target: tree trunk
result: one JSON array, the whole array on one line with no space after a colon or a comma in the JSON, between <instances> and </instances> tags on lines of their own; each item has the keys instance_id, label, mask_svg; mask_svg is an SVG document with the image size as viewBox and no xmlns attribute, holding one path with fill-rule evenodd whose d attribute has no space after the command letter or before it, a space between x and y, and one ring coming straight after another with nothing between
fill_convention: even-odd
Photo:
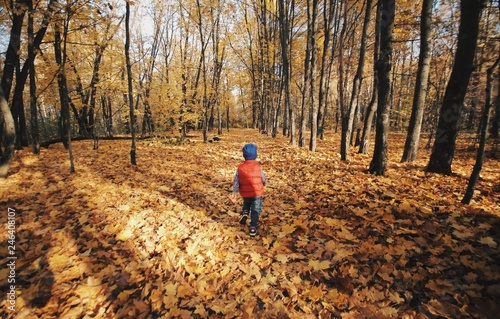
<instances>
[{"instance_id":1,"label":"tree trunk","mask_svg":"<svg viewBox=\"0 0 500 319\"><path fill-rule=\"evenodd\" d=\"M125 50L126 64L127 74L128 92L128 96L130 124L130 130L132 137L132 142L130 154L131 165L137 165L136 156L136 136L135 119L133 97L132 69L131 66L129 47L130 47L130 4L128 0L126 0L126 18L125 23L126 29Z\"/></svg>"},{"instance_id":2,"label":"tree trunk","mask_svg":"<svg viewBox=\"0 0 500 319\"><path fill-rule=\"evenodd\" d=\"M0 160L0 178L4 178L7 177L11 162L14 155L16 134L15 133L15 127L13 118L5 96L2 88L0 85L0 111L2 112L4 125L4 132L3 139L4 137L5 148L2 153Z\"/></svg>"},{"instance_id":3,"label":"tree trunk","mask_svg":"<svg viewBox=\"0 0 500 319\"><path fill-rule=\"evenodd\" d=\"M22 77L21 72L16 70L16 81L14 89L14 93L11 100L11 111L14 119L16 130L16 148L20 149L29 145L28 136L28 132L26 119L25 112L25 106L23 98L24 94L25 85L26 81L18 82Z\"/></svg>"},{"instance_id":4,"label":"tree trunk","mask_svg":"<svg viewBox=\"0 0 500 319\"><path fill-rule=\"evenodd\" d=\"M366 116L364 120L364 124L361 138L360 143L360 147L358 153L361 154L368 154L369 148L369 144L371 132L373 121L377 107L378 82L376 78L376 72L374 80L372 96L367 109Z\"/></svg>"},{"instance_id":5,"label":"tree trunk","mask_svg":"<svg viewBox=\"0 0 500 319\"><path fill-rule=\"evenodd\" d=\"M218 135L222 135L222 115L221 108L220 105L217 109L218 115L218 129L217 133Z\"/></svg>"},{"instance_id":6,"label":"tree trunk","mask_svg":"<svg viewBox=\"0 0 500 319\"><path fill-rule=\"evenodd\" d=\"M342 53L339 56L339 63L338 70L339 74L338 91L338 100L340 111L341 133L341 142L340 153L342 161L346 161L348 156L348 142L346 138L347 136L347 120L348 120L346 107L345 102L345 92L344 88L345 84L344 73L344 57ZM343 24L342 29L340 33L339 40L339 50L343 50L345 41L347 24L347 4L343 2Z\"/></svg>"},{"instance_id":7,"label":"tree trunk","mask_svg":"<svg viewBox=\"0 0 500 319\"><path fill-rule=\"evenodd\" d=\"M64 39L63 46L61 49L61 35L58 23L55 24L54 37L54 50L56 62L60 68L57 76L58 80L59 94L61 106L61 138L69 154L70 162L70 173L75 172L71 142L70 112L69 105L69 100L66 77L65 71L66 53L66 38L68 27L69 18L63 19L64 27L63 35Z\"/></svg>"},{"instance_id":8,"label":"tree trunk","mask_svg":"<svg viewBox=\"0 0 500 319\"><path fill-rule=\"evenodd\" d=\"M356 111L359 107L359 97L361 89L365 58L366 47L368 28L370 21L371 12L372 6L372 0L367 0L363 25L358 63L357 70L355 76L353 80L353 88L349 106L348 118L346 121L346 128L343 132L346 136L341 140L344 144L343 149L345 149L346 157L348 152L354 130L356 114Z\"/></svg>"},{"instance_id":9,"label":"tree trunk","mask_svg":"<svg viewBox=\"0 0 500 319\"><path fill-rule=\"evenodd\" d=\"M298 143L299 147L303 147L305 144L306 118L306 109L307 101L309 100L308 96L309 90L306 89L309 85L309 81L308 76L307 67L305 67L304 82L304 86L302 90L301 115L300 113L299 135L299 139ZM310 58L306 58L307 61ZM308 53L305 54L308 55Z\"/></svg>"},{"instance_id":10,"label":"tree trunk","mask_svg":"<svg viewBox=\"0 0 500 319\"><path fill-rule=\"evenodd\" d=\"M490 116L492 91L491 84L493 80L493 74L494 70L499 64L500 58L497 58L496 62L487 70L487 76L485 106L483 113L481 122L480 143L477 153L476 160L472 173L469 180L468 186L462 201L463 204L469 204L473 196L476 186L482 167L486 144L488 127Z\"/></svg>"},{"instance_id":11,"label":"tree trunk","mask_svg":"<svg viewBox=\"0 0 500 319\"><path fill-rule=\"evenodd\" d=\"M377 109L378 79L378 73L376 65L379 57L380 45L380 37L381 17L380 19L381 12L377 8L376 12L375 25L375 38L373 60L373 86L372 95L367 111L367 113L364 119L364 123L360 146L358 153L363 154L368 154L371 131L374 117Z\"/></svg>"},{"instance_id":12,"label":"tree trunk","mask_svg":"<svg viewBox=\"0 0 500 319\"><path fill-rule=\"evenodd\" d=\"M311 81L310 76L311 75L309 71L311 59L312 50L316 48L311 48L309 38L306 45L304 64L303 81L301 90L301 109L299 129L299 139L298 143L299 147L305 146L305 134L307 121L306 118L306 112L308 108L310 100L310 91L309 89ZM309 36L310 29L308 26L308 38Z\"/></svg>"},{"instance_id":13,"label":"tree trunk","mask_svg":"<svg viewBox=\"0 0 500 319\"><path fill-rule=\"evenodd\" d=\"M106 137L112 137L113 134L112 107L111 99L107 96L101 96L102 117L106 134Z\"/></svg>"},{"instance_id":14,"label":"tree trunk","mask_svg":"<svg viewBox=\"0 0 500 319\"><path fill-rule=\"evenodd\" d=\"M29 56L21 70L16 73L16 81L14 91L11 102L12 106L11 112L14 119L16 130L16 143L18 147L29 146L26 120L24 111L23 94L31 63ZM2 79L2 86L8 102L10 93L12 83L13 69L17 63L18 67L19 61L17 53L20 47L20 38L21 26L19 26L19 18L15 14L13 24L13 28L10 35L15 34L14 41L11 37L6 57L4 73ZM49 19L53 12L53 2L56 0L51 0L48 4L40 28L36 33L33 44L35 55L43 39L49 23ZM19 4L25 4L25 1L18 1ZM24 11L15 11L18 12L25 12L25 8L23 8ZM5 91L7 85L9 92ZM0 140L2 132L0 130ZM14 51L10 52L13 47ZM17 45L18 49L14 49ZM22 18L20 21L22 25Z\"/></svg>"},{"instance_id":15,"label":"tree trunk","mask_svg":"<svg viewBox=\"0 0 500 319\"><path fill-rule=\"evenodd\" d=\"M290 105L289 110L289 124L290 128L289 132L290 136L290 145L295 146L297 145L296 136L296 114L295 109L293 105Z\"/></svg>"},{"instance_id":16,"label":"tree trunk","mask_svg":"<svg viewBox=\"0 0 500 319\"><path fill-rule=\"evenodd\" d=\"M29 0L28 3L29 7L28 20L28 61L25 63L30 63L30 113L31 117L30 121L31 125L32 147L33 154L39 154L40 152L39 134L38 121L38 115L36 101L35 65L34 62L35 55L34 50L33 18L34 11L33 8L33 1Z\"/></svg>"},{"instance_id":17,"label":"tree trunk","mask_svg":"<svg viewBox=\"0 0 500 319\"><path fill-rule=\"evenodd\" d=\"M203 87L202 106L204 111L203 120L203 139L206 144L208 140L209 103L207 93L208 86L207 79L206 52L206 49L208 42L205 38L204 28L203 27L202 10L201 5L199 0L196 0L197 14L197 28L199 33L201 50L200 54L199 63L198 74L202 77Z\"/></svg>"},{"instance_id":18,"label":"tree trunk","mask_svg":"<svg viewBox=\"0 0 500 319\"><path fill-rule=\"evenodd\" d=\"M317 85L316 81L317 71L316 72L317 64L317 55L316 51L317 41L317 28L318 4L318 0L307 0L308 12L308 45L310 48L310 58L309 69L304 70L310 73L310 87L305 89L309 89L310 121L311 128L310 133L309 151L315 152L317 146L318 124L318 112L319 108L316 96L316 89Z\"/></svg>"},{"instance_id":19,"label":"tree trunk","mask_svg":"<svg viewBox=\"0 0 500 319\"><path fill-rule=\"evenodd\" d=\"M328 102L328 88L330 75L331 65L333 61L333 57L329 55L329 50L332 31L333 20L336 13L337 4L335 0L323 1L323 23L324 37L323 44L320 67L320 72L318 88L319 89L318 96L318 105L317 128L318 132L317 134L320 139L324 139L324 118L326 114L326 106Z\"/></svg>"},{"instance_id":20,"label":"tree trunk","mask_svg":"<svg viewBox=\"0 0 500 319\"><path fill-rule=\"evenodd\" d=\"M471 74L474 69L474 60L479 30L480 15L488 0L462 0L460 9L461 13L461 20L458 35L458 41L453 68L445 93L440 111L439 120L434 142L433 150L426 171L448 175L451 175L452 171L451 167L454 155L459 126L463 104Z\"/></svg>"},{"instance_id":21,"label":"tree trunk","mask_svg":"<svg viewBox=\"0 0 500 319\"><path fill-rule=\"evenodd\" d=\"M163 25L161 21L155 16L153 22L154 29L153 36L153 41L150 54L149 65L147 65L147 69L145 72L145 88L143 93L144 95L144 112L142 124L142 130L141 135L144 136L151 133L155 131L155 124L154 126L153 116L150 104L150 96L152 85L153 76L155 68L156 61L160 47L160 42L162 41L163 29Z\"/></svg>"},{"instance_id":22,"label":"tree trunk","mask_svg":"<svg viewBox=\"0 0 500 319\"><path fill-rule=\"evenodd\" d=\"M25 0L19 0L15 1L10 1L11 7L10 9L13 14L9 43L7 49L1 82L1 86L3 90L6 101L9 103L15 70L19 70L19 55L21 44L21 38L22 28L27 6ZM15 133L18 134L20 133L19 127L24 119L24 108L17 103L12 103L12 108L10 111L14 121ZM20 149L21 143L21 139L16 137L16 141ZM2 140L2 132L0 129L0 140Z\"/></svg>"},{"instance_id":23,"label":"tree trunk","mask_svg":"<svg viewBox=\"0 0 500 319\"><path fill-rule=\"evenodd\" d=\"M310 92L309 88L311 80L309 71L311 50L310 44L308 40L306 47L304 66L303 85L301 89L302 96L301 97L301 109L299 131L299 141L298 143L299 147L303 147L305 144L306 118L306 112L308 104L310 100L309 96Z\"/></svg>"},{"instance_id":24,"label":"tree trunk","mask_svg":"<svg viewBox=\"0 0 500 319\"><path fill-rule=\"evenodd\" d=\"M497 140L497 142L500 136L500 75L497 79L497 90L495 113L494 111L495 116L493 117L491 129L490 134L491 132L491 137Z\"/></svg>"},{"instance_id":25,"label":"tree trunk","mask_svg":"<svg viewBox=\"0 0 500 319\"><path fill-rule=\"evenodd\" d=\"M284 135L286 126L290 139L290 144L294 146L296 145L295 134L295 118L294 109L291 103L291 73L292 65L290 62L290 55L292 43L290 39L290 15L293 11L294 4L294 0L289 1L278 1L279 9L280 32L281 54L283 69L283 74L282 78L284 90L284 121L283 119L284 127Z\"/></svg>"},{"instance_id":26,"label":"tree trunk","mask_svg":"<svg viewBox=\"0 0 500 319\"><path fill-rule=\"evenodd\" d=\"M18 0L13 3L13 8L11 8L13 12L13 19L9 43L7 49L1 83L5 98L8 103L12 85L14 72L19 62L19 56L21 40L21 35L24 17L26 12L26 1L22 0Z\"/></svg>"},{"instance_id":27,"label":"tree trunk","mask_svg":"<svg viewBox=\"0 0 500 319\"><path fill-rule=\"evenodd\" d=\"M226 129L229 133L230 129L230 109L229 105L226 105Z\"/></svg>"},{"instance_id":28,"label":"tree trunk","mask_svg":"<svg viewBox=\"0 0 500 319\"><path fill-rule=\"evenodd\" d=\"M420 50L415 89L414 93L412 111L402 159L401 162L411 162L416 160L417 156L423 116L428 84L428 78L430 66L430 49L432 13L433 0L424 0L423 2L421 16L421 33Z\"/></svg>"},{"instance_id":29,"label":"tree trunk","mask_svg":"<svg viewBox=\"0 0 500 319\"><path fill-rule=\"evenodd\" d=\"M375 145L374 154L369 169L370 173L377 175L384 175L386 170L387 162L388 135L389 127L389 102L391 82L390 75L392 63L392 42L394 25L395 9L395 0L380 0L378 10L381 10L380 56L376 66L379 79L379 86L376 131Z\"/></svg>"},{"instance_id":30,"label":"tree trunk","mask_svg":"<svg viewBox=\"0 0 500 319\"><path fill-rule=\"evenodd\" d=\"M95 117L96 99L97 85L99 82L99 73L100 65L104 51L107 45L106 43L96 48L96 56L94 60L94 65L92 77L90 85L90 95L88 101L89 108L88 117L86 121L87 125L87 132L91 137L95 137L96 130L95 125Z\"/></svg>"}]
</instances>

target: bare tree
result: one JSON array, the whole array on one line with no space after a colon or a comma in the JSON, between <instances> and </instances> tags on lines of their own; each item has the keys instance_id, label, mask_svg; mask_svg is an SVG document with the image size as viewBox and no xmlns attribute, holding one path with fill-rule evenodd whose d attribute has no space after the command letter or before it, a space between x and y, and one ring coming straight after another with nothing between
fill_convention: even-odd
<instances>
[{"instance_id":1,"label":"bare tree","mask_svg":"<svg viewBox=\"0 0 500 319\"><path fill-rule=\"evenodd\" d=\"M295 112L294 108L291 104L291 83L292 65L290 62L290 58L292 45L291 36L291 22L294 5L294 0L287 0L285 1L278 1L279 7L279 15L280 33L281 55L282 69L283 74L281 78L284 91L284 104L283 135L290 135L290 144L294 146L296 145L295 129L296 131L295 122Z\"/></svg>"},{"instance_id":2,"label":"bare tree","mask_svg":"<svg viewBox=\"0 0 500 319\"><path fill-rule=\"evenodd\" d=\"M12 16L12 24L9 42L5 58L5 62L1 82L1 86L3 90L6 101L9 103L14 76L14 72L20 65L19 56L21 45L21 36L23 23L27 8L26 0L18 0L16 1L10 1ZM16 134L20 134L26 132L25 127L20 127L26 124L24 110L21 99L21 103L12 103L11 113L14 121ZM23 138L17 138L16 142L20 148L23 140L27 143L27 139L24 135ZM1 130L0 132L0 140L1 138Z\"/></svg>"},{"instance_id":3,"label":"bare tree","mask_svg":"<svg viewBox=\"0 0 500 319\"><path fill-rule=\"evenodd\" d=\"M125 50L126 64L127 74L128 92L128 96L130 123L130 129L132 137L132 142L130 154L131 164L137 165L136 158L136 142L134 105L133 100L132 70L130 58L130 4L128 0L126 0L126 12L125 25L126 29L125 40Z\"/></svg>"},{"instance_id":4,"label":"bare tree","mask_svg":"<svg viewBox=\"0 0 500 319\"><path fill-rule=\"evenodd\" d=\"M373 53L373 75L372 94L364 119L363 130L359 150L359 154L367 154L369 149L369 143L373 121L377 107L378 82L378 78L377 63L379 55L380 47L380 26L381 22L380 15L381 15L380 10L376 9L375 28L375 39Z\"/></svg>"},{"instance_id":5,"label":"bare tree","mask_svg":"<svg viewBox=\"0 0 500 319\"><path fill-rule=\"evenodd\" d=\"M364 69L368 32L368 28L370 21L373 0L367 0L366 3L365 13L363 25L357 70L353 80L353 87L347 114L346 113L347 119L342 121L343 125L347 125L342 131L342 146L341 148L342 152L341 157L345 160L347 158L350 142L354 131L355 119L355 115L359 107L359 101Z\"/></svg>"},{"instance_id":6,"label":"bare tree","mask_svg":"<svg viewBox=\"0 0 500 319\"><path fill-rule=\"evenodd\" d=\"M333 30L335 25L339 23L339 19L335 19L339 12L338 7L339 7L338 0L329 0L323 2L323 26L322 26L324 33L323 46L320 69L318 100L318 115L317 117L318 135L322 140L324 137L324 127L327 110L330 80L331 80L331 73L333 61L333 54L329 54L330 48L335 48L336 44L336 35L334 35L332 42L332 34L335 34Z\"/></svg>"},{"instance_id":7,"label":"bare tree","mask_svg":"<svg viewBox=\"0 0 500 319\"><path fill-rule=\"evenodd\" d=\"M481 123L480 140L480 144L477 153L475 165L474 165L465 194L462 200L462 203L469 204L473 196L480 173L482 169L483 162L486 145L487 133L490 117L490 112L492 105L491 101L492 99L492 92L493 72L498 66L500 62L500 58L497 58L496 62L487 70L486 97L485 102L485 106L483 112Z\"/></svg>"},{"instance_id":8,"label":"bare tree","mask_svg":"<svg viewBox=\"0 0 500 319\"><path fill-rule=\"evenodd\" d=\"M392 56L392 42L394 25L395 11L395 0L380 0L378 8L380 11L381 24L380 35L380 55L377 64L377 72L379 79L378 101L375 146L373 157L369 169L370 173L377 175L384 175L386 170L387 162L388 135L389 125L389 99L391 83L390 77Z\"/></svg>"},{"instance_id":9,"label":"bare tree","mask_svg":"<svg viewBox=\"0 0 500 319\"><path fill-rule=\"evenodd\" d=\"M459 28L457 49L455 53L455 60L445 93L440 111L439 120L434 142L433 150L427 167L427 171L449 175L452 173L451 165L452 165L463 104L471 74L474 69L474 61L479 31L479 24L481 13L488 1L486 0L462 0L460 5L461 19Z\"/></svg>"},{"instance_id":10,"label":"bare tree","mask_svg":"<svg viewBox=\"0 0 500 319\"><path fill-rule=\"evenodd\" d=\"M15 146L15 141L16 137L15 130L14 120L12 116L11 111L8 105L6 97L1 86L0 87L0 109L2 113L3 117L4 127L4 138L5 148L2 152L0 160L0 178L4 178L7 177L11 162L14 154Z\"/></svg>"},{"instance_id":11,"label":"bare tree","mask_svg":"<svg viewBox=\"0 0 500 319\"><path fill-rule=\"evenodd\" d=\"M35 68L34 60L35 56L33 24L33 16L34 12L32 0L28 0L28 25L27 29L28 33L28 57L30 72L30 116L32 143L32 150L34 154L39 154L40 152L39 132L38 125L38 115L36 101L37 101L36 96Z\"/></svg>"},{"instance_id":12,"label":"bare tree","mask_svg":"<svg viewBox=\"0 0 500 319\"><path fill-rule=\"evenodd\" d=\"M318 123L318 109L319 111L318 101L316 97L316 91L317 83L316 79L317 73L317 52L316 48L317 44L317 30L318 8L318 0L307 0L308 14L308 34L307 45L309 49L309 54L308 58L310 59L309 68L304 70L304 71L309 73L310 83L309 87L305 88L305 89L309 90L309 94L307 94L310 111L310 120L311 126L309 150L315 152L317 145Z\"/></svg>"},{"instance_id":13,"label":"bare tree","mask_svg":"<svg viewBox=\"0 0 500 319\"><path fill-rule=\"evenodd\" d=\"M61 139L66 149L68 150L70 162L70 174L75 171L71 141L70 113L69 104L69 99L66 75L66 57L68 26L71 16L72 11L67 8L63 10L66 14L61 20L63 27L63 32L61 33L60 26L58 20L54 25L54 51L56 62L59 67L57 78L61 108L60 117L60 127Z\"/></svg>"},{"instance_id":14,"label":"bare tree","mask_svg":"<svg viewBox=\"0 0 500 319\"><path fill-rule=\"evenodd\" d=\"M206 51L208 43L208 36L205 32L203 22L203 15L201 5L199 0L196 0L196 23L200 39L200 47L201 45L200 53L198 73L202 75L203 93L202 97L203 115L203 136L204 142L208 142L208 107L209 109L208 96L207 68L206 61Z\"/></svg>"},{"instance_id":15,"label":"bare tree","mask_svg":"<svg viewBox=\"0 0 500 319\"><path fill-rule=\"evenodd\" d=\"M432 12L433 0L424 0L422 5L421 20L420 50L416 82L413 99L412 111L402 159L401 162L410 162L416 160L417 156L419 142L424 110L425 101L427 94L428 78L430 67L430 49Z\"/></svg>"}]
</instances>

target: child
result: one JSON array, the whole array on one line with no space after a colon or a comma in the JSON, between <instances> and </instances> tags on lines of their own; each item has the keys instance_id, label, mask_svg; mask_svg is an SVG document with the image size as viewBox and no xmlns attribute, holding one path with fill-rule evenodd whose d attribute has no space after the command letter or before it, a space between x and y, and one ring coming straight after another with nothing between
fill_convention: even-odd
<instances>
[{"instance_id":1,"label":"child","mask_svg":"<svg viewBox=\"0 0 500 319\"><path fill-rule=\"evenodd\" d=\"M237 191L243 198L243 206L241 215L240 224L245 225L250 212L251 219L249 232L250 236L255 236L257 232L257 228L262 206L262 200L264 192L264 187L266 183L266 177L260 164L256 162L257 154L257 146L254 144L245 144L242 150L245 161L240 165L239 165L234 177L233 186L233 193L232 198L233 202L236 202Z\"/></svg>"}]
</instances>

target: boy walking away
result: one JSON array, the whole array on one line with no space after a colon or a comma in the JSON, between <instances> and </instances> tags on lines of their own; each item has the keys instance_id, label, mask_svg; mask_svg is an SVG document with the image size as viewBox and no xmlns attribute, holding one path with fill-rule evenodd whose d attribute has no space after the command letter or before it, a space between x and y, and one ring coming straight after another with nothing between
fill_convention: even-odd
<instances>
[{"instance_id":1,"label":"boy walking away","mask_svg":"<svg viewBox=\"0 0 500 319\"><path fill-rule=\"evenodd\" d=\"M240 224L245 225L250 212L250 225L249 232L250 236L255 236L257 232L258 222L262 207L262 201L264 193L264 187L266 183L266 177L260 164L256 161L257 155L257 146L254 144L245 144L242 150L245 161L240 165L239 165L234 177L233 186L233 192L232 199L235 203L238 191L243 198L243 206L241 215Z\"/></svg>"}]
</instances>

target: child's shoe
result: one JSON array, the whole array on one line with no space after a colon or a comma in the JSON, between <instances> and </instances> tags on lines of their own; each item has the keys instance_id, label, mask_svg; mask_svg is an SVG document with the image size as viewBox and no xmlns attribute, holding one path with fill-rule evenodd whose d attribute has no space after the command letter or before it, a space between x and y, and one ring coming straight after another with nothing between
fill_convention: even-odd
<instances>
[{"instance_id":1,"label":"child's shoe","mask_svg":"<svg viewBox=\"0 0 500 319\"><path fill-rule=\"evenodd\" d=\"M242 216L240 220L240 224L245 225L249 215L247 214L249 213L244 212L243 214L242 212Z\"/></svg>"},{"instance_id":2,"label":"child's shoe","mask_svg":"<svg viewBox=\"0 0 500 319\"><path fill-rule=\"evenodd\" d=\"M255 227L251 227L249 233L249 235L253 237L256 236L257 232L257 229Z\"/></svg>"}]
</instances>

